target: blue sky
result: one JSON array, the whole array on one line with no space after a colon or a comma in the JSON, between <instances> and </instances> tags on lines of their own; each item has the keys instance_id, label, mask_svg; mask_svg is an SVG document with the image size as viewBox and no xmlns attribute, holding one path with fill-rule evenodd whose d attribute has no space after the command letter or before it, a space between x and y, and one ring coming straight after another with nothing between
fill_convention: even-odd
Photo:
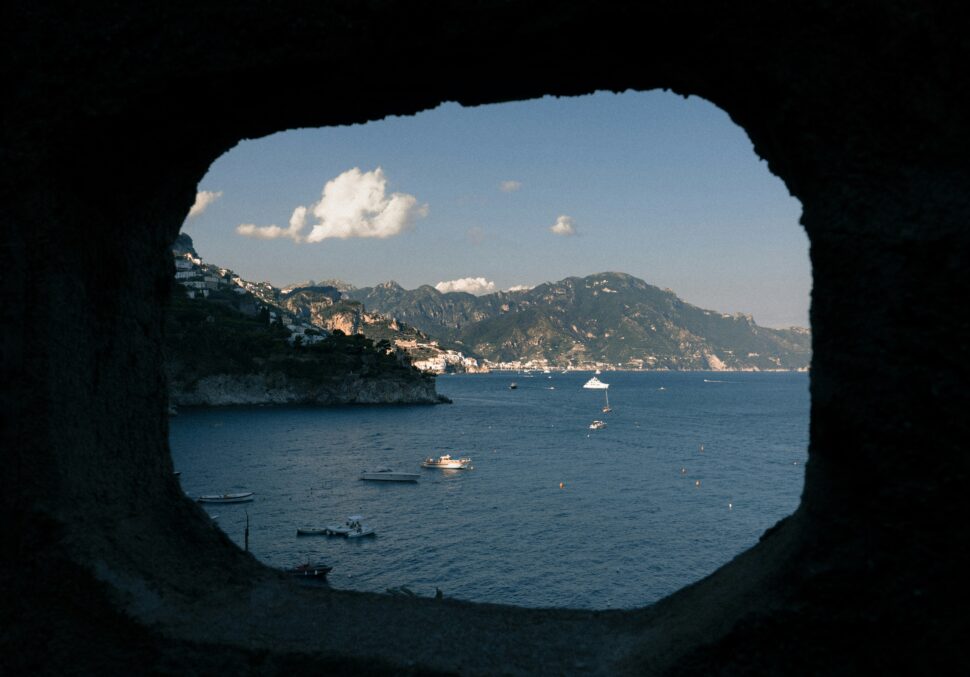
<instances>
[{"instance_id":1,"label":"blue sky","mask_svg":"<svg viewBox=\"0 0 970 677\"><path fill-rule=\"evenodd\" d=\"M479 277L501 289L605 271L623 271L675 292L690 303L724 312L749 312L764 326L807 325L811 279L807 238L798 222L802 206L754 153L746 134L722 111L702 99L663 92L630 92L464 108L451 103L415 116L346 127L293 130L242 143L216 161L198 188L219 195L183 225L204 260L231 268L248 280L268 280L278 285L309 279L339 278L361 287L392 279L406 287ZM299 229L284 232L298 206L308 207ZM328 196L322 199L323 187L333 180ZM550 229L562 215L558 233Z\"/></svg>"}]
</instances>

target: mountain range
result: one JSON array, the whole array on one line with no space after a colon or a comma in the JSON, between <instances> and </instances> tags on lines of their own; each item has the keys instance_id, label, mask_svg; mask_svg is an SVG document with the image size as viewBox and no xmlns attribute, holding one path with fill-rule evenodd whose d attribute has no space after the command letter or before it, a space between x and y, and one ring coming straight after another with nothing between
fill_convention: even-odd
<instances>
[{"instance_id":1,"label":"mountain range","mask_svg":"<svg viewBox=\"0 0 970 677\"><path fill-rule=\"evenodd\" d=\"M437 339L443 345L492 363L533 362L559 368L728 369L746 370L807 369L811 354L811 332L802 328L774 329L758 326L750 315L722 313L693 306L667 291L625 273L605 272L583 277L571 277L525 290L497 292L481 296L460 292L443 293L427 284L409 291L392 281L361 289L343 285L343 297L363 303L370 311L393 318Z\"/></svg>"},{"instance_id":2,"label":"mountain range","mask_svg":"<svg viewBox=\"0 0 970 677\"><path fill-rule=\"evenodd\" d=\"M544 283L530 289L497 292L479 296L463 292L442 292L428 284L409 290L392 281L360 289L339 280L307 281L279 288L265 282L250 282L225 269L202 262L187 235L182 234L173 248L177 268L176 277L186 288L188 295L228 304L253 316L263 308L291 333L291 340L308 345L337 330L344 335L363 335L375 342L385 341L423 370L440 371L503 368L725 370L807 370L811 357L811 333L803 328L774 329L758 326L750 315L722 313L697 307L682 300L672 290L659 288L626 273L608 272Z\"/></svg>"}]
</instances>

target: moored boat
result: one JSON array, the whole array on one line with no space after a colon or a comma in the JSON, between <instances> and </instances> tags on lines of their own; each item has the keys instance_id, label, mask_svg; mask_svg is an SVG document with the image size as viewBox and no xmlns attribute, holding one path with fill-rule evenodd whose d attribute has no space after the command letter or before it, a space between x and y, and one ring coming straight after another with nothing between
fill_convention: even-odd
<instances>
[{"instance_id":1,"label":"moored boat","mask_svg":"<svg viewBox=\"0 0 970 677\"><path fill-rule=\"evenodd\" d=\"M607 425L605 421L599 420L595 420L589 425L589 429L593 430L604 429Z\"/></svg>"},{"instance_id":2,"label":"moored boat","mask_svg":"<svg viewBox=\"0 0 970 677\"><path fill-rule=\"evenodd\" d=\"M348 517L346 522L342 525L328 525L325 529L325 534L329 536L340 536L350 538L358 538L375 534L374 529L363 525L362 521L364 518L360 515L353 515Z\"/></svg>"},{"instance_id":3,"label":"moored boat","mask_svg":"<svg viewBox=\"0 0 970 677\"><path fill-rule=\"evenodd\" d=\"M472 459L467 457L457 458L452 458L450 455L446 454L435 459L432 457L425 459L421 464L422 467L427 468L453 469L471 469L471 463Z\"/></svg>"},{"instance_id":4,"label":"moored boat","mask_svg":"<svg viewBox=\"0 0 970 677\"><path fill-rule=\"evenodd\" d=\"M327 575L332 569L330 566L320 563L313 564L307 560L307 562L285 570L286 573L295 577L318 580L325 579Z\"/></svg>"},{"instance_id":5,"label":"moored boat","mask_svg":"<svg viewBox=\"0 0 970 677\"><path fill-rule=\"evenodd\" d=\"M328 527L297 527L297 536L322 535L328 535Z\"/></svg>"},{"instance_id":6,"label":"moored boat","mask_svg":"<svg viewBox=\"0 0 970 677\"><path fill-rule=\"evenodd\" d=\"M583 386L583 388L588 389L607 389L609 386L609 384L603 382L594 376L587 381Z\"/></svg>"},{"instance_id":7,"label":"moored boat","mask_svg":"<svg viewBox=\"0 0 970 677\"><path fill-rule=\"evenodd\" d=\"M361 474L360 479L364 480L381 481L412 482L416 482L420 478L420 473L411 473L395 471L388 468L383 468L371 471L364 470Z\"/></svg>"},{"instance_id":8,"label":"moored boat","mask_svg":"<svg viewBox=\"0 0 970 677\"><path fill-rule=\"evenodd\" d=\"M228 493L220 495L201 495L196 500L201 503L238 503L254 501L254 492L240 492L238 493Z\"/></svg>"},{"instance_id":9,"label":"moored boat","mask_svg":"<svg viewBox=\"0 0 970 677\"><path fill-rule=\"evenodd\" d=\"M360 526L360 527L347 533L346 536L349 539L359 538L374 535L376 533L374 529L369 527Z\"/></svg>"}]
</instances>

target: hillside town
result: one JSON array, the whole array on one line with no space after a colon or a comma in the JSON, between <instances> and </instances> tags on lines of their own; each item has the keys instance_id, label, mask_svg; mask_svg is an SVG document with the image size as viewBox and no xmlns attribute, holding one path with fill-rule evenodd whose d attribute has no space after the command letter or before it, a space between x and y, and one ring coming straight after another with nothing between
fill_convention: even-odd
<instances>
[{"instance_id":1,"label":"hillside town","mask_svg":"<svg viewBox=\"0 0 970 677\"><path fill-rule=\"evenodd\" d=\"M267 323L281 325L289 331L289 343L300 345L309 345L323 340L334 331L361 334L371 338L366 328L380 326L385 332L402 333L402 337L385 338L395 351L419 370L437 374L448 373L478 373L490 371L491 366L480 365L478 360L456 351L442 348L437 341L421 335L422 340L412 337L419 332L405 332L396 319L372 313L358 312L359 321L314 322L311 318L318 315L305 305L296 305L300 312L290 312L284 308L284 301L290 296L305 289L298 287L278 288L267 282L253 282L244 279L231 270L207 263L196 252L189 237L182 233L172 248L175 270L175 280L189 299L203 299L231 306L243 314L251 316L265 316ZM328 293L314 295L314 302L332 306L344 299L344 293L333 287L320 287L311 289L327 289Z\"/></svg>"}]
</instances>

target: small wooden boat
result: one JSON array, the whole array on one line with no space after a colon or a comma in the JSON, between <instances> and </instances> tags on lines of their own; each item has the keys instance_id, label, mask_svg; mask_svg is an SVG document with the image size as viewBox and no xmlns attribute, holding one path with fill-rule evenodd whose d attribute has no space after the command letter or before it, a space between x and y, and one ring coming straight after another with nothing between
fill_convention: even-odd
<instances>
[{"instance_id":1,"label":"small wooden boat","mask_svg":"<svg viewBox=\"0 0 970 677\"><path fill-rule=\"evenodd\" d=\"M383 468L371 471L363 471L360 478L363 480L380 481L415 482L420 478L420 473L411 473L395 471L388 468Z\"/></svg>"},{"instance_id":2,"label":"small wooden boat","mask_svg":"<svg viewBox=\"0 0 970 677\"><path fill-rule=\"evenodd\" d=\"M254 492L241 492L239 493L228 493L220 495L203 495L198 497L197 501L201 503L240 503L254 501Z\"/></svg>"},{"instance_id":3,"label":"small wooden boat","mask_svg":"<svg viewBox=\"0 0 970 677\"><path fill-rule=\"evenodd\" d=\"M323 535L329 535L329 529L326 527L297 527L297 536Z\"/></svg>"},{"instance_id":4,"label":"small wooden boat","mask_svg":"<svg viewBox=\"0 0 970 677\"><path fill-rule=\"evenodd\" d=\"M307 562L285 570L286 573L295 577L320 580L325 579L327 575L333 568L329 566L321 563L313 564Z\"/></svg>"}]
</instances>

